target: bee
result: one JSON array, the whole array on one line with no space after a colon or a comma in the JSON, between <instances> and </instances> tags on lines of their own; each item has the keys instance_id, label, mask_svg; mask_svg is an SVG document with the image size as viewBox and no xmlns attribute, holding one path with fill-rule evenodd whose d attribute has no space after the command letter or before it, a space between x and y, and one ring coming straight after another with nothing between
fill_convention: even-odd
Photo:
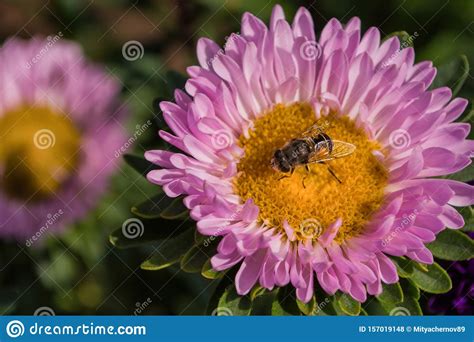
<instances>
[{"instance_id":1,"label":"bee","mask_svg":"<svg viewBox=\"0 0 474 342\"><path fill-rule=\"evenodd\" d=\"M304 166L307 172L310 173L309 165L317 163L326 165L330 174L340 183L342 183L330 166L326 162L332 160L348 156L355 152L356 146L350 143L331 139L329 135L325 133L321 127L315 124L297 137L288 142L281 148L275 151L271 160L271 165L274 170L281 172L285 174L280 179L291 176L297 166ZM305 188L304 181L303 177L303 185Z\"/></svg>"}]
</instances>

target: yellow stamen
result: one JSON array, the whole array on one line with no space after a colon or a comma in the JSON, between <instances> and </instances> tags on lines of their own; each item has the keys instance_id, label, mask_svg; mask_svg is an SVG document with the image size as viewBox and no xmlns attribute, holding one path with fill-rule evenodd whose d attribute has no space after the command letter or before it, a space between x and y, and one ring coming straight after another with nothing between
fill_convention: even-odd
<instances>
[{"instance_id":1,"label":"yellow stamen","mask_svg":"<svg viewBox=\"0 0 474 342\"><path fill-rule=\"evenodd\" d=\"M347 116L338 117L332 114L322 118L317 122L332 139L352 143L357 147L354 153L347 157L328 162L342 182L338 183L327 170L327 166L320 164L312 164L310 174L302 167L298 167L291 177L279 180L283 174L272 169L270 163L273 153L291 139L296 137L316 122L315 115L308 104L298 103L286 106L279 104L256 120L248 138L241 136L239 142L246 155L239 161L238 168L239 173L233 181L237 194L245 201L251 197L260 209L259 220L283 231L282 223L285 219L295 231L298 240L315 239L333 222L341 216L343 223L336 237L337 243L360 233L371 216L380 206L383 200L384 189L387 183L387 172L377 159L373 156L372 151L381 149L378 143L369 139L364 131L356 126ZM305 187L301 183L305 176Z\"/></svg>"},{"instance_id":2,"label":"yellow stamen","mask_svg":"<svg viewBox=\"0 0 474 342\"><path fill-rule=\"evenodd\" d=\"M77 165L79 157L80 139L80 134L69 118L47 107L38 107L22 106L0 116L0 186L8 196L17 199L35 201L47 198L54 194L69 177Z\"/></svg>"}]
</instances>

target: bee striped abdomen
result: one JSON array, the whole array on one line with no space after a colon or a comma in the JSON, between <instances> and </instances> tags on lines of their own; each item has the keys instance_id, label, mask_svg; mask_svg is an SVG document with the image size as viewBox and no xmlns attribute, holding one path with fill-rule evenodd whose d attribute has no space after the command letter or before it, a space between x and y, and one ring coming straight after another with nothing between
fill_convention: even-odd
<instances>
[{"instance_id":1,"label":"bee striped abdomen","mask_svg":"<svg viewBox=\"0 0 474 342\"><path fill-rule=\"evenodd\" d=\"M313 141L315 145L315 150L318 150L322 148L327 148L330 154L332 152L333 148L333 143L331 139L327 134L323 133L320 133L322 134L318 134L315 138L314 136Z\"/></svg>"}]
</instances>

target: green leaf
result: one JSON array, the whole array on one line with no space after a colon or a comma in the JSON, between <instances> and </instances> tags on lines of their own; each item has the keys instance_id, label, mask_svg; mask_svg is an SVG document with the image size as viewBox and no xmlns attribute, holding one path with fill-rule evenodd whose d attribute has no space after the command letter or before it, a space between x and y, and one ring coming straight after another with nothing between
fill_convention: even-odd
<instances>
[{"instance_id":1,"label":"green leaf","mask_svg":"<svg viewBox=\"0 0 474 342\"><path fill-rule=\"evenodd\" d=\"M303 314L308 316L313 314L316 308L317 303L316 300L315 296L313 294L313 296L308 303L305 303L297 299L296 302L298 307Z\"/></svg>"},{"instance_id":2,"label":"green leaf","mask_svg":"<svg viewBox=\"0 0 474 342\"><path fill-rule=\"evenodd\" d=\"M450 278L446 271L442 267L436 263L427 266L427 271L425 272L415 266L414 271L410 278L414 283L418 287L422 290L427 292L436 294L445 293L449 291L452 287L452 283Z\"/></svg>"},{"instance_id":3,"label":"green leaf","mask_svg":"<svg viewBox=\"0 0 474 342\"><path fill-rule=\"evenodd\" d=\"M259 296L263 295L267 290L259 285L257 283L252 289L249 294L251 301L253 301Z\"/></svg>"},{"instance_id":4,"label":"green leaf","mask_svg":"<svg viewBox=\"0 0 474 342\"><path fill-rule=\"evenodd\" d=\"M159 241L157 249L155 253L153 253L152 257L141 264L141 268L145 270L159 270L170 266L180 261L181 257L187 252L194 242L194 234L193 230L189 229L177 236Z\"/></svg>"},{"instance_id":5,"label":"green leaf","mask_svg":"<svg viewBox=\"0 0 474 342\"><path fill-rule=\"evenodd\" d=\"M467 182L473 180L474 180L474 163L471 163L471 164L462 170L454 174L452 174L447 177L448 179L457 180L463 182ZM471 112L474 113L474 111ZM474 122L474 117L473 120Z\"/></svg>"},{"instance_id":6,"label":"green leaf","mask_svg":"<svg viewBox=\"0 0 474 342\"><path fill-rule=\"evenodd\" d=\"M395 316L401 316L422 315L422 312L418 302L419 296L419 289L408 280L406 279L401 279L400 283L389 285L384 284L384 288L389 286L391 294L382 299L390 299L388 300L381 300L380 296L377 297L381 305L388 315ZM385 293L385 288L383 294Z\"/></svg>"},{"instance_id":7,"label":"green leaf","mask_svg":"<svg viewBox=\"0 0 474 342\"><path fill-rule=\"evenodd\" d=\"M388 312L388 315L393 316L419 316L423 315L421 308L417 300L414 298L406 296L403 302L396 304L388 306L383 304Z\"/></svg>"},{"instance_id":8,"label":"green leaf","mask_svg":"<svg viewBox=\"0 0 474 342\"><path fill-rule=\"evenodd\" d=\"M460 90L465 82L468 76L469 72L469 63L467 57L464 55L460 55L446 64L442 65L437 68L437 75L431 87L433 89L443 86L449 86L452 90L452 97L454 98Z\"/></svg>"},{"instance_id":9,"label":"green leaf","mask_svg":"<svg viewBox=\"0 0 474 342\"><path fill-rule=\"evenodd\" d=\"M278 292L278 288L277 288L272 291L267 291L263 294L256 297L255 298L252 302L252 307L251 314L252 316L259 315L271 315L272 313L272 304L276 297Z\"/></svg>"},{"instance_id":10,"label":"green leaf","mask_svg":"<svg viewBox=\"0 0 474 342\"><path fill-rule=\"evenodd\" d=\"M217 245L219 240L215 239L208 242L210 243L205 244L201 242L195 242L193 248L186 253L181 260L181 268L185 271L191 273L200 272L205 278L210 279L216 279L222 276L226 272L220 272L213 270L210 260L212 256L216 254ZM194 236L194 241L196 241L196 233Z\"/></svg>"},{"instance_id":11,"label":"green leaf","mask_svg":"<svg viewBox=\"0 0 474 342\"><path fill-rule=\"evenodd\" d=\"M418 262L414 262L414 268L417 269L421 270L423 272L428 272L428 266L425 264L420 263Z\"/></svg>"},{"instance_id":12,"label":"green leaf","mask_svg":"<svg viewBox=\"0 0 474 342\"><path fill-rule=\"evenodd\" d=\"M175 198L161 213L161 217L170 220L179 219L187 216L188 212L188 209L184 206L182 198Z\"/></svg>"},{"instance_id":13,"label":"green leaf","mask_svg":"<svg viewBox=\"0 0 474 342\"><path fill-rule=\"evenodd\" d=\"M208 238L208 237L201 234L200 234L198 230L196 228L195 233L195 243L198 244L203 244L206 238Z\"/></svg>"},{"instance_id":14,"label":"green leaf","mask_svg":"<svg viewBox=\"0 0 474 342\"><path fill-rule=\"evenodd\" d=\"M394 283L396 284L383 284L383 292L379 295L377 297L378 300L382 302L392 304L396 304L402 302L404 298L402 289L399 283Z\"/></svg>"},{"instance_id":15,"label":"green leaf","mask_svg":"<svg viewBox=\"0 0 474 342\"><path fill-rule=\"evenodd\" d=\"M148 161L142 156L138 156L129 154L125 154L123 157L126 163L129 165L136 171L140 174L145 177L148 173L149 172L158 168L157 166L153 164Z\"/></svg>"},{"instance_id":16,"label":"green leaf","mask_svg":"<svg viewBox=\"0 0 474 342\"><path fill-rule=\"evenodd\" d=\"M361 308L361 303L354 299L349 295L344 293L340 294L336 294L337 304L342 311L344 313L351 316L358 316L360 312Z\"/></svg>"},{"instance_id":17,"label":"green leaf","mask_svg":"<svg viewBox=\"0 0 474 342\"><path fill-rule=\"evenodd\" d=\"M420 298L420 290L413 282L408 279L400 279L400 284L403 290L404 296L406 296L414 298L414 299L419 300Z\"/></svg>"},{"instance_id":18,"label":"green leaf","mask_svg":"<svg viewBox=\"0 0 474 342\"><path fill-rule=\"evenodd\" d=\"M414 266L415 264L412 260L402 257L391 257L391 259L394 263L396 266L398 275L401 277L405 278L409 277L413 274L414 270Z\"/></svg>"},{"instance_id":19,"label":"green leaf","mask_svg":"<svg viewBox=\"0 0 474 342\"><path fill-rule=\"evenodd\" d=\"M185 224L180 221L169 221L161 219L153 220L143 220L136 218L132 218L123 222L122 227L114 231L109 237L110 243L114 246L121 249L132 248L152 243L164 239L175 236L191 227L190 223ZM132 225L135 225L137 231L132 231ZM131 236L130 233L134 233Z\"/></svg>"},{"instance_id":20,"label":"green leaf","mask_svg":"<svg viewBox=\"0 0 474 342\"><path fill-rule=\"evenodd\" d=\"M169 198L165 193L161 193L145 201L138 205L131 208L131 212L135 215L142 218L148 219L159 218L159 217L170 220L182 218L186 216L189 210L184 206L182 197L174 198Z\"/></svg>"},{"instance_id":21,"label":"green leaf","mask_svg":"<svg viewBox=\"0 0 474 342\"><path fill-rule=\"evenodd\" d=\"M466 234L456 230L446 229L437 235L436 240L426 245L435 257L440 259L453 261L466 260L470 259L474 257L474 241Z\"/></svg>"},{"instance_id":22,"label":"green leaf","mask_svg":"<svg viewBox=\"0 0 474 342\"><path fill-rule=\"evenodd\" d=\"M196 273L201 271L205 263L209 260L212 255L208 255L202 246L194 245L183 257L180 262L181 269L186 272L191 273ZM206 251L209 252L210 250Z\"/></svg>"},{"instance_id":23,"label":"green leaf","mask_svg":"<svg viewBox=\"0 0 474 342\"><path fill-rule=\"evenodd\" d=\"M212 282L215 284L215 288L210 298L205 312L206 312L207 315L216 315L217 313L216 309L217 310L220 299L223 295L227 288L227 287L233 283L233 277L231 276L228 276L220 278Z\"/></svg>"},{"instance_id":24,"label":"green leaf","mask_svg":"<svg viewBox=\"0 0 474 342\"><path fill-rule=\"evenodd\" d=\"M417 299L410 297L407 296L401 304L402 304L402 306L407 308L412 316L422 316L423 314L423 312Z\"/></svg>"},{"instance_id":25,"label":"green leaf","mask_svg":"<svg viewBox=\"0 0 474 342\"><path fill-rule=\"evenodd\" d=\"M459 211L463 217L464 221L465 221L465 225L462 229L463 231L468 232L474 232L474 206L467 206L469 207L460 208Z\"/></svg>"},{"instance_id":26,"label":"green leaf","mask_svg":"<svg viewBox=\"0 0 474 342\"><path fill-rule=\"evenodd\" d=\"M218 305L214 312L214 315L223 316L246 316L250 314L251 308L251 299L247 296L241 296L237 294L235 286L231 284L225 291L222 296L219 300Z\"/></svg>"},{"instance_id":27,"label":"green leaf","mask_svg":"<svg viewBox=\"0 0 474 342\"><path fill-rule=\"evenodd\" d=\"M165 207L169 205L174 199L172 199L167 196L162 191L160 193L145 201L131 208L131 212L135 215L142 218L148 219L159 218L161 213Z\"/></svg>"},{"instance_id":28,"label":"green leaf","mask_svg":"<svg viewBox=\"0 0 474 342\"><path fill-rule=\"evenodd\" d=\"M382 302L380 302L376 300L370 300L370 299L363 303L363 309L371 316L383 316L388 315L388 313L386 309L382 306Z\"/></svg>"},{"instance_id":29,"label":"green leaf","mask_svg":"<svg viewBox=\"0 0 474 342\"><path fill-rule=\"evenodd\" d=\"M295 292L294 288L291 286L287 286L279 289L278 294L272 304L272 312L271 310L273 316L297 316L301 315L300 309L298 307L296 303L296 299Z\"/></svg>"},{"instance_id":30,"label":"green leaf","mask_svg":"<svg viewBox=\"0 0 474 342\"><path fill-rule=\"evenodd\" d=\"M201 270L201 274L204 278L211 279L216 279L221 278L224 274L224 272L216 271L213 269L211 264L210 260L207 260L204 264Z\"/></svg>"}]
</instances>

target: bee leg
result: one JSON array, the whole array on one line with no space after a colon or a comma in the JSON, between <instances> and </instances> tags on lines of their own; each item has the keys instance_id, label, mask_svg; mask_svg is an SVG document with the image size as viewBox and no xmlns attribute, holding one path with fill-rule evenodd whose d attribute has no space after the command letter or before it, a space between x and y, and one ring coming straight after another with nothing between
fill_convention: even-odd
<instances>
[{"instance_id":1,"label":"bee leg","mask_svg":"<svg viewBox=\"0 0 474 342\"><path fill-rule=\"evenodd\" d=\"M302 184L304 189L306 189L305 182L306 179L309 173L311 172L309 167L306 163L305 165L305 169L307 172L307 173L302 179Z\"/></svg>"},{"instance_id":2,"label":"bee leg","mask_svg":"<svg viewBox=\"0 0 474 342\"><path fill-rule=\"evenodd\" d=\"M285 178L289 178L293 175L294 169L293 167L290 172L290 175L285 175L287 174L282 175L278 180L281 180Z\"/></svg>"},{"instance_id":3,"label":"bee leg","mask_svg":"<svg viewBox=\"0 0 474 342\"><path fill-rule=\"evenodd\" d=\"M331 167L327 163L323 162L321 162L327 166L327 169L332 176L341 184L342 184L342 182L337 176Z\"/></svg>"}]
</instances>

